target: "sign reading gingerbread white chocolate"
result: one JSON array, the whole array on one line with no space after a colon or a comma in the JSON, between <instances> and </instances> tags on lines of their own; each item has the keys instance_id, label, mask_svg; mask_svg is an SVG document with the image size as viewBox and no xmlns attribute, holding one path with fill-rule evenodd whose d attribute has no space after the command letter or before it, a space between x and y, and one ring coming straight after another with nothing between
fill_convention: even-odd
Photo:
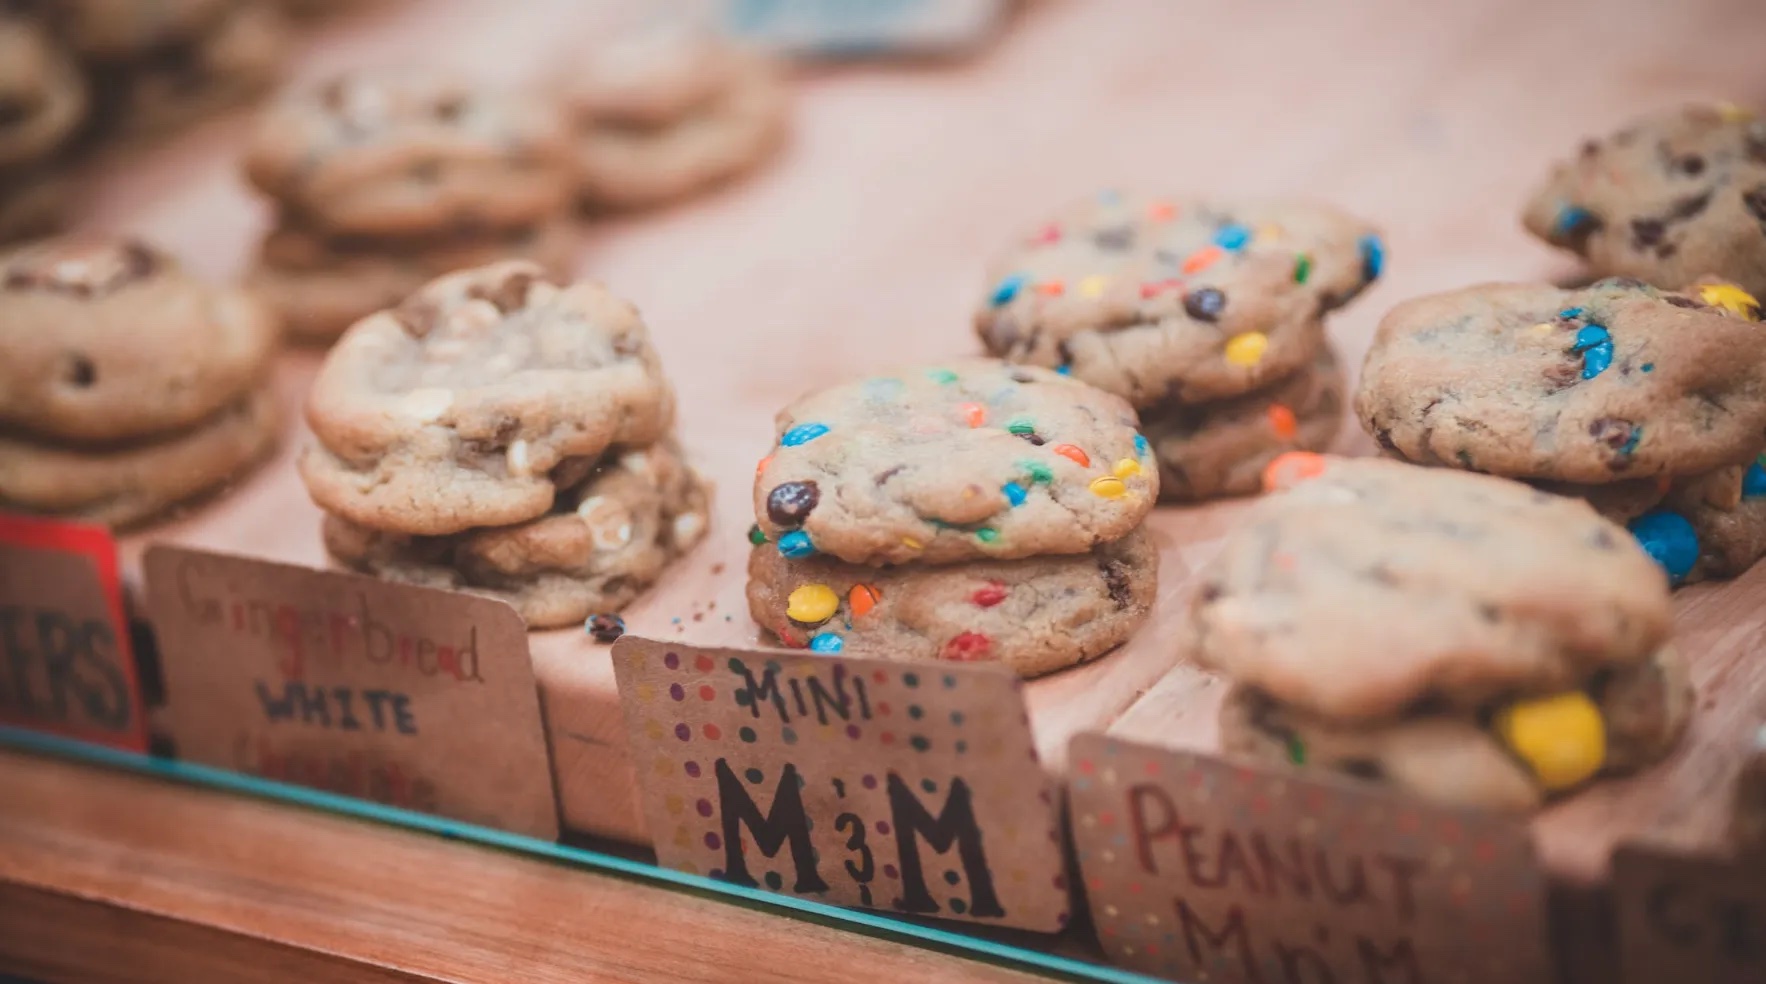
<instances>
[{"instance_id":1,"label":"sign reading gingerbread white chocolate","mask_svg":"<svg viewBox=\"0 0 1766 984\"><path fill-rule=\"evenodd\" d=\"M1176 979L1238 984L1526 984L1551 980L1544 939L1543 885L1524 826L1499 815L1452 811L1336 779L1322 780L1268 772L1199 754L1147 747L1096 734L1077 736L1071 754L1070 815L1094 923L1113 962Z\"/></svg>"},{"instance_id":2,"label":"sign reading gingerbread white chocolate","mask_svg":"<svg viewBox=\"0 0 1766 984\"><path fill-rule=\"evenodd\" d=\"M137 751L146 750L143 704L118 579L115 540L104 526L13 516L0 516L0 724L20 726Z\"/></svg>"},{"instance_id":3,"label":"sign reading gingerbread white chocolate","mask_svg":"<svg viewBox=\"0 0 1766 984\"><path fill-rule=\"evenodd\" d=\"M1019 678L996 667L917 665L791 653L701 649L626 636L614 647L614 663L650 827L661 864L683 871L841 904L1049 931L1065 926L1069 916L1053 781L1037 762L1023 706Z\"/></svg>"},{"instance_id":4,"label":"sign reading gingerbread white chocolate","mask_svg":"<svg viewBox=\"0 0 1766 984\"><path fill-rule=\"evenodd\" d=\"M498 601L342 574L155 545L145 557L149 602L159 639L166 692L164 723L181 758L550 839L558 835L557 809L525 627L510 606Z\"/></svg>"}]
</instances>

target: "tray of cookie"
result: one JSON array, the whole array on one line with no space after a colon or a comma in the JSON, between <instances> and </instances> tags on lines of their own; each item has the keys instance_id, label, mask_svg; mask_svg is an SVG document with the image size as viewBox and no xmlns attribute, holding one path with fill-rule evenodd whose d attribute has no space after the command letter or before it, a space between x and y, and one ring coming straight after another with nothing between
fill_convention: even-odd
<instances>
[{"instance_id":1,"label":"tray of cookie","mask_svg":"<svg viewBox=\"0 0 1766 984\"><path fill-rule=\"evenodd\" d=\"M1416 802L1506 814L1527 822L1546 873L1567 885L1599 884L1616 845L1643 837L1689 850L1723 846L1730 779L1750 750L1762 683L1748 656L1766 527L1759 253L1735 242L1759 230L1766 135L1756 118L1731 106L1691 106L1584 145L1525 209L1529 229L1584 259L1586 284L1485 284L1418 297L1356 300L1386 272L1386 239L1370 217L1300 200L1097 192L1019 229L1002 220L992 262L973 262L972 302L893 358L888 345L828 328L829 346L860 342L810 375L773 378L762 323L725 331L718 314L746 288L703 254L680 264L720 290L627 299L618 262L592 279L578 271L572 210L641 238L639 211L723 184L781 151L790 107L775 67L700 36L667 33L606 56L545 97L457 77L361 70L302 80L262 114L236 166L273 216L236 288L135 237L81 235L22 247L2 259L0 311L28 342L1 370L0 500L12 511L116 526L125 582L138 588L144 551L171 543L495 598L525 620L564 828L643 846L653 839L609 644L625 633L702 649L797 650L828 659L989 665L1018 678L1038 763L1064 779L1073 737L1087 732L1348 778ZM705 214L711 237L743 228L742 194L779 195L764 175ZM1665 178L1690 186L1647 214L1630 191ZM1321 455L1376 446L1384 461Z\"/></svg>"}]
</instances>

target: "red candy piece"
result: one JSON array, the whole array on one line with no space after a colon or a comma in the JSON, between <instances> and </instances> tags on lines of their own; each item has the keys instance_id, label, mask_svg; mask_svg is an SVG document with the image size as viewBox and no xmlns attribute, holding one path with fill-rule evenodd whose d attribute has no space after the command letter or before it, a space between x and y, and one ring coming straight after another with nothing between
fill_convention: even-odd
<instances>
[{"instance_id":1,"label":"red candy piece","mask_svg":"<svg viewBox=\"0 0 1766 984\"><path fill-rule=\"evenodd\" d=\"M1002 602L1007 596L1007 588L1002 582L992 581L978 589L972 594L971 599L974 604L983 608L990 608Z\"/></svg>"},{"instance_id":2,"label":"red candy piece","mask_svg":"<svg viewBox=\"0 0 1766 984\"><path fill-rule=\"evenodd\" d=\"M1090 461L1089 456L1077 446L1069 444L1060 444L1051 449L1056 453L1073 461L1083 467L1090 467Z\"/></svg>"},{"instance_id":3,"label":"red candy piece","mask_svg":"<svg viewBox=\"0 0 1766 984\"><path fill-rule=\"evenodd\" d=\"M974 428L982 427L985 423L987 418L986 408L981 403L967 402L959 405L959 409L962 413L969 427Z\"/></svg>"},{"instance_id":4,"label":"red candy piece","mask_svg":"<svg viewBox=\"0 0 1766 984\"><path fill-rule=\"evenodd\" d=\"M991 638L983 634L971 631L965 631L946 642L939 657L947 661L967 662L972 661L983 661L993 659Z\"/></svg>"},{"instance_id":5,"label":"red candy piece","mask_svg":"<svg viewBox=\"0 0 1766 984\"><path fill-rule=\"evenodd\" d=\"M1038 234L1031 239L1031 245L1048 245L1058 242L1061 238L1062 233L1058 225L1051 223L1040 230Z\"/></svg>"},{"instance_id":6,"label":"red candy piece","mask_svg":"<svg viewBox=\"0 0 1766 984\"><path fill-rule=\"evenodd\" d=\"M1140 295L1143 299L1149 299L1164 291L1181 289L1182 285L1180 280L1173 278L1165 280L1141 284Z\"/></svg>"}]
</instances>

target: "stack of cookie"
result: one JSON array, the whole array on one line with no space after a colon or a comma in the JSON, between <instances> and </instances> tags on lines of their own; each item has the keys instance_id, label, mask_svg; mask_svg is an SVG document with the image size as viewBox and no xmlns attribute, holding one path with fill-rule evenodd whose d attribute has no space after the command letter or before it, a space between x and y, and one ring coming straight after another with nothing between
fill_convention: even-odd
<instances>
[{"instance_id":1,"label":"stack of cookie","mask_svg":"<svg viewBox=\"0 0 1766 984\"><path fill-rule=\"evenodd\" d=\"M758 165L780 148L787 128L789 106L784 78L772 61L710 35L672 26L629 33L587 54L561 88L561 98L573 121L577 175L583 204L593 210L633 209L672 202L721 183Z\"/></svg>"},{"instance_id":2,"label":"stack of cookie","mask_svg":"<svg viewBox=\"0 0 1766 984\"><path fill-rule=\"evenodd\" d=\"M1574 159L1558 164L1524 209L1523 222L1538 237L1581 256L1593 276L1629 276L1663 288L1683 288L1709 277L1722 278L1756 294L1766 294L1766 120L1731 104L1697 105L1642 119L1603 139L1585 141Z\"/></svg>"},{"instance_id":3,"label":"stack of cookie","mask_svg":"<svg viewBox=\"0 0 1766 984\"><path fill-rule=\"evenodd\" d=\"M776 446L757 468L747 594L752 618L787 646L900 660L1000 662L1028 678L1096 657L1126 640L1147 615L1156 590L1157 552L1141 523L1158 495L1159 477L1133 411L1123 400L1047 370L991 360L967 360L844 384L800 399L778 414Z\"/></svg>"},{"instance_id":4,"label":"stack of cookie","mask_svg":"<svg viewBox=\"0 0 1766 984\"><path fill-rule=\"evenodd\" d=\"M1348 302L1382 272L1384 248L1372 228L1335 210L1311 205L1204 202L1138 198L1107 192L1063 211L1012 246L992 267L985 300L974 317L975 328L988 352L1014 361L1046 366L1125 398L1136 408L1159 462L1162 498L1179 501L1255 492L1263 465L1286 451L1323 449L1336 436L1340 421L1345 377L1324 335L1324 314Z\"/></svg>"},{"instance_id":5,"label":"stack of cookie","mask_svg":"<svg viewBox=\"0 0 1766 984\"><path fill-rule=\"evenodd\" d=\"M287 95L265 114L246 159L247 175L278 207L277 225L264 240L249 282L280 314L293 338L326 343L359 318L395 304L440 274L506 259L529 259L562 278L571 264L572 235L564 212L573 190L564 117L547 102L423 74L344 77Z\"/></svg>"},{"instance_id":6,"label":"stack of cookie","mask_svg":"<svg viewBox=\"0 0 1766 984\"><path fill-rule=\"evenodd\" d=\"M73 55L44 24L11 7L0 9L0 242L49 232L57 225L66 196L64 182L55 176L62 152L87 115L88 87Z\"/></svg>"},{"instance_id":7,"label":"stack of cookie","mask_svg":"<svg viewBox=\"0 0 1766 984\"><path fill-rule=\"evenodd\" d=\"M1523 283L1483 285L1409 301L1393 309L1380 324L1363 369L1354 407L1363 425L1387 452L1410 462L1471 470L1533 482L1551 491L1586 497L1607 517L1626 524L1676 582L1740 574L1766 551L1766 372L1766 335L1756 300L1733 285L1707 282L1683 291L1661 291L1631 279L1613 278L1576 291Z\"/></svg>"},{"instance_id":8,"label":"stack of cookie","mask_svg":"<svg viewBox=\"0 0 1766 984\"><path fill-rule=\"evenodd\" d=\"M308 399L307 420L319 443L304 452L299 469L311 496L327 513L323 534L327 549L343 564L384 578L486 595L508 601L534 629L568 624L624 606L705 533L710 487L686 464L671 434L673 397L636 309L595 284L555 285L538 264L512 261L454 273L427 284L396 308L374 314L354 325L328 354Z\"/></svg>"},{"instance_id":9,"label":"stack of cookie","mask_svg":"<svg viewBox=\"0 0 1766 984\"><path fill-rule=\"evenodd\" d=\"M1669 593L1650 559L1616 526L1579 501L1553 496L1504 479L1371 459L1326 459L1313 476L1258 503L1248 523L1230 535L1193 596L1187 628L1189 655L1235 681L1220 715L1224 751L1369 779L1430 800L1458 806L1525 811L1601 776L1632 772L1664 757L1683 733L1694 703L1684 664L1667 643L1673 620Z\"/></svg>"},{"instance_id":10,"label":"stack of cookie","mask_svg":"<svg viewBox=\"0 0 1766 984\"><path fill-rule=\"evenodd\" d=\"M269 379L277 330L266 310L241 292L210 287L192 278L166 255L134 241L48 242L0 257L0 323L7 327L0 367L0 508L120 526L132 525L223 484L269 453L277 439L278 409Z\"/></svg>"}]
</instances>

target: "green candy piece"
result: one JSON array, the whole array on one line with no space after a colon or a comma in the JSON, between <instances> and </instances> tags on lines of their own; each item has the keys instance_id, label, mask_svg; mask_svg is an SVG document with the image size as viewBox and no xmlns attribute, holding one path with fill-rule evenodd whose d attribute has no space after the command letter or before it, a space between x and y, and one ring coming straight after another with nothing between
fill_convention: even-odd
<instances>
[{"instance_id":1,"label":"green candy piece","mask_svg":"<svg viewBox=\"0 0 1766 984\"><path fill-rule=\"evenodd\" d=\"M758 525L759 524L753 524L748 533L748 538L751 545L759 546L768 542L764 533Z\"/></svg>"},{"instance_id":2,"label":"green candy piece","mask_svg":"<svg viewBox=\"0 0 1766 984\"><path fill-rule=\"evenodd\" d=\"M994 528L983 527L975 531L976 538L983 542L991 543L997 539L999 534Z\"/></svg>"},{"instance_id":3,"label":"green candy piece","mask_svg":"<svg viewBox=\"0 0 1766 984\"><path fill-rule=\"evenodd\" d=\"M1008 431L1015 435L1029 435L1035 432L1034 424L1027 420L1021 418L1012 421L1008 426Z\"/></svg>"},{"instance_id":4,"label":"green candy piece","mask_svg":"<svg viewBox=\"0 0 1766 984\"><path fill-rule=\"evenodd\" d=\"M1311 272L1311 260L1308 254L1298 254L1294 272L1294 281L1299 284L1305 284Z\"/></svg>"},{"instance_id":5,"label":"green candy piece","mask_svg":"<svg viewBox=\"0 0 1766 984\"><path fill-rule=\"evenodd\" d=\"M927 376L934 381L946 385L955 383L959 377L955 372L945 369L935 369L926 371Z\"/></svg>"},{"instance_id":6,"label":"green candy piece","mask_svg":"<svg viewBox=\"0 0 1766 984\"><path fill-rule=\"evenodd\" d=\"M1039 484L1048 484L1053 481L1053 471L1045 465L1037 462L1021 462L1020 464L1030 478L1032 482Z\"/></svg>"},{"instance_id":7,"label":"green candy piece","mask_svg":"<svg viewBox=\"0 0 1766 984\"><path fill-rule=\"evenodd\" d=\"M1306 748L1297 735L1290 735L1287 740L1287 745L1286 749L1288 757L1294 765L1304 765L1306 761Z\"/></svg>"}]
</instances>

